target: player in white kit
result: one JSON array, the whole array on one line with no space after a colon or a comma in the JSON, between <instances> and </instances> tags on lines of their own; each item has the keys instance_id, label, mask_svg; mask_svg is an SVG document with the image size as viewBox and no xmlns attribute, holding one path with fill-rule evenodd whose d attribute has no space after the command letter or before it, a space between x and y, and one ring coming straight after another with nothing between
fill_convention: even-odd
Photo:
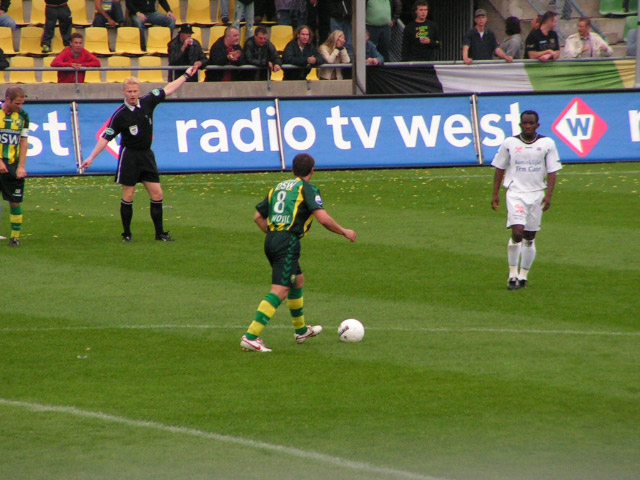
<instances>
[{"instance_id":1,"label":"player in white kit","mask_svg":"<svg viewBox=\"0 0 640 480\"><path fill-rule=\"evenodd\" d=\"M491 165L495 167L492 204L492 208L497 211L499 206L499 191L502 183L507 190L506 199L508 215L506 226L513 231L508 243L508 254L509 274L507 286L510 291L526 287L528 274L536 254L534 240L541 223L542 212L549 209L556 181L556 172L562 168L554 140L538 134L539 117L536 111L528 110L522 113L520 119L521 134L505 139L494 158Z\"/></svg>"}]
</instances>

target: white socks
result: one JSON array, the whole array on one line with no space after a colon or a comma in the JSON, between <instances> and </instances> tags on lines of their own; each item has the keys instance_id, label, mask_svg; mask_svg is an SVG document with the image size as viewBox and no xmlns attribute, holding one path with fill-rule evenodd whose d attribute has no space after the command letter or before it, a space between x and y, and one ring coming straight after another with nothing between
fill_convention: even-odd
<instances>
[{"instance_id":1,"label":"white socks","mask_svg":"<svg viewBox=\"0 0 640 480\"><path fill-rule=\"evenodd\" d=\"M513 242L512 238L509 238L508 245L508 254L509 274L509 278L518 278L518 266L520 258L521 252L522 242L516 243Z\"/></svg>"},{"instance_id":2,"label":"white socks","mask_svg":"<svg viewBox=\"0 0 640 480\"><path fill-rule=\"evenodd\" d=\"M536 255L535 241L525 239L518 243L513 242L511 237L508 242L508 252L509 278L517 278L526 280L529 271ZM518 264L520 264L520 270L518 274Z\"/></svg>"}]
</instances>

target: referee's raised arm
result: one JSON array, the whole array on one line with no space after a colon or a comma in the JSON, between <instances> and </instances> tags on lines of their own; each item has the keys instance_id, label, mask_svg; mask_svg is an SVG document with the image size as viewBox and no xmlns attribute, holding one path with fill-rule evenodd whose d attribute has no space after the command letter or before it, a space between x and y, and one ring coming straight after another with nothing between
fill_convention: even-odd
<instances>
[{"instance_id":1,"label":"referee's raised arm","mask_svg":"<svg viewBox=\"0 0 640 480\"><path fill-rule=\"evenodd\" d=\"M197 73L199 67L194 65L188 68L184 74L180 76L175 80L168 84L164 87L164 91L166 96L170 95L176 91L190 78Z\"/></svg>"}]
</instances>

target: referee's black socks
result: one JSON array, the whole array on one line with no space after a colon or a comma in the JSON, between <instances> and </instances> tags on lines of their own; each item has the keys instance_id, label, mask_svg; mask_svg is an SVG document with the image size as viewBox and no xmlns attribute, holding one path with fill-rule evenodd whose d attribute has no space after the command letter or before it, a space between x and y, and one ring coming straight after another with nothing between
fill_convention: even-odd
<instances>
[{"instance_id":1,"label":"referee's black socks","mask_svg":"<svg viewBox=\"0 0 640 480\"><path fill-rule=\"evenodd\" d=\"M121 204L120 211L124 234L130 236L131 234L130 227L133 214L133 210L132 206L133 202L126 202L125 200L121 200Z\"/></svg>"},{"instance_id":2,"label":"referee's black socks","mask_svg":"<svg viewBox=\"0 0 640 480\"><path fill-rule=\"evenodd\" d=\"M156 235L161 235L164 233L163 224L163 200L156 201L152 200L150 202L150 214L155 227Z\"/></svg>"}]
</instances>

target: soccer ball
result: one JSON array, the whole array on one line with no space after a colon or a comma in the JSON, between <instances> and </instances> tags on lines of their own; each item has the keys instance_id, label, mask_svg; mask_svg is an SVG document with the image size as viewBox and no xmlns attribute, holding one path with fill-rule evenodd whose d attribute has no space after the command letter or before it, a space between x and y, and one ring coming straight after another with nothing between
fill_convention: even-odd
<instances>
[{"instance_id":1,"label":"soccer ball","mask_svg":"<svg viewBox=\"0 0 640 480\"><path fill-rule=\"evenodd\" d=\"M353 343L359 342L363 339L365 332L364 328L361 322L356 319L347 319L342 322L338 328L339 339L344 342Z\"/></svg>"}]
</instances>

